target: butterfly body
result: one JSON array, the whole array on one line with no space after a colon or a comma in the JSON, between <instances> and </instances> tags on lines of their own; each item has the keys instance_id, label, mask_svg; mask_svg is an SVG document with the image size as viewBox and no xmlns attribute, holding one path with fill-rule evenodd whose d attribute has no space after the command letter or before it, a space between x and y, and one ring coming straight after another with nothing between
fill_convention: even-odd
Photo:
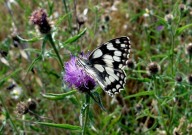
<instances>
[{"instance_id":1,"label":"butterfly body","mask_svg":"<svg viewBox=\"0 0 192 135\"><path fill-rule=\"evenodd\" d=\"M122 37L114 39L113 39L101 45L94 50L92 52L87 59L82 58L78 58L76 63L81 67L93 78L97 81L104 91L108 93L111 96L120 92L120 90L123 90L126 82L126 75L124 69L124 67L129 57L130 50L131 44L130 46L130 41L128 37Z\"/></svg>"}]
</instances>

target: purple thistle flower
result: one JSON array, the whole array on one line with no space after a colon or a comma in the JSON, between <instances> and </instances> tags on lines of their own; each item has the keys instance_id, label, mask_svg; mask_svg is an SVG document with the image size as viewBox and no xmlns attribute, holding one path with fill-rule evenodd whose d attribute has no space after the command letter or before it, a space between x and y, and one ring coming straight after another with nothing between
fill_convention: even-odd
<instances>
[{"instance_id":1,"label":"purple thistle flower","mask_svg":"<svg viewBox=\"0 0 192 135\"><path fill-rule=\"evenodd\" d=\"M93 79L85 72L83 68L78 67L76 64L76 60L77 58L73 56L72 56L70 60L65 64L65 72L64 79L68 84L70 87L74 86L81 92L87 92L92 91L96 84L94 80L95 79ZM83 57L86 57L86 55L83 55Z\"/></svg>"},{"instance_id":2,"label":"purple thistle flower","mask_svg":"<svg viewBox=\"0 0 192 135\"><path fill-rule=\"evenodd\" d=\"M164 29L164 26L160 25L156 28L158 32L159 31L160 31Z\"/></svg>"}]
</instances>

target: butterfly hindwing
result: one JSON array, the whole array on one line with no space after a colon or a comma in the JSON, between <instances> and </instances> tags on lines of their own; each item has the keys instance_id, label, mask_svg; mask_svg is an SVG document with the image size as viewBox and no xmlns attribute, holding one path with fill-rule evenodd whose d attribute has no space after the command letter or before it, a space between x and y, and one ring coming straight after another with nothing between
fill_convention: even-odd
<instances>
[{"instance_id":1,"label":"butterfly hindwing","mask_svg":"<svg viewBox=\"0 0 192 135\"><path fill-rule=\"evenodd\" d=\"M126 82L126 76L123 70L115 70L109 67L105 67L105 73L104 71L102 80L104 80L104 86L105 84L104 90L111 96L120 92L120 90L124 89L124 86ZM101 83L100 81L99 83Z\"/></svg>"},{"instance_id":2,"label":"butterfly hindwing","mask_svg":"<svg viewBox=\"0 0 192 135\"><path fill-rule=\"evenodd\" d=\"M126 75L124 71L123 70L119 70L115 69L115 71L113 68L109 67L105 67L101 65L100 66L96 65L96 67L88 68L85 69L86 72L90 74L90 76L94 77L99 84L105 92L107 92L110 96L114 96L113 95L118 93L123 89L126 82ZM101 69L98 68L101 68L102 66L102 71L101 73Z\"/></svg>"}]
</instances>

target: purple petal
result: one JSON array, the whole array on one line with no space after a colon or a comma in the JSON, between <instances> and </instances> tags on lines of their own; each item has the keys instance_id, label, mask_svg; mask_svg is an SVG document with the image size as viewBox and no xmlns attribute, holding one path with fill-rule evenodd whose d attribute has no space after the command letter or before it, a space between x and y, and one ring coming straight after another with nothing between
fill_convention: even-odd
<instances>
[{"instance_id":1,"label":"purple petal","mask_svg":"<svg viewBox=\"0 0 192 135\"><path fill-rule=\"evenodd\" d=\"M156 28L159 32L160 31L164 29L164 27L165 26L161 25Z\"/></svg>"}]
</instances>

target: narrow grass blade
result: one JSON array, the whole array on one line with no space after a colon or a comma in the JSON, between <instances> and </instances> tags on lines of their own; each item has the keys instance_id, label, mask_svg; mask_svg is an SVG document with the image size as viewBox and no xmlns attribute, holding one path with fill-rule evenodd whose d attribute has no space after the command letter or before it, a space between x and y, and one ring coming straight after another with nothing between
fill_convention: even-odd
<instances>
[{"instance_id":1,"label":"narrow grass blade","mask_svg":"<svg viewBox=\"0 0 192 135\"><path fill-rule=\"evenodd\" d=\"M37 62L43 58L40 56L38 57L32 61L32 62L27 70L27 74L30 70L31 72L31 70L36 62Z\"/></svg>"},{"instance_id":2,"label":"narrow grass blade","mask_svg":"<svg viewBox=\"0 0 192 135\"><path fill-rule=\"evenodd\" d=\"M60 47L62 48L66 45L72 43L76 41L83 35L84 35L87 29L86 27L84 30L79 33L79 34L74 36L71 38L70 38L66 41L60 44L62 45Z\"/></svg>"},{"instance_id":3,"label":"narrow grass blade","mask_svg":"<svg viewBox=\"0 0 192 135\"><path fill-rule=\"evenodd\" d=\"M176 35L180 35L183 31L191 27L192 27L192 23L181 27L176 30Z\"/></svg>"},{"instance_id":4,"label":"narrow grass blade","mask_svg":"<svg viewBox=\"0 0 192 135\"><path fill-rule=\"evenodd\" d=\"M29 39L24 39L21 37L17 35L17 36L21 41L26 42L35 42L43 39L43 37L36 37Z\"/></svg>"},{"instance_id":5,"label":"narrow grass blade","mask_svg":"<svg viewBox=\"0 0 192 135\"><path fill-rule=\"evenodd\" d=\"M123 98L125 99L129 99L130 98L143 96L150 95L154 95L154 92L152 91L142 91L144 92L140 92L136 94L130 95Z\"/></svg>"},{"instance_id":6,"label":"narrow grass blade","mask_svg":"<svg viewBox=\"0 0 192 135\"><path fill-rule=\"evenodd\" d=\"M68 124L57 124L53 123L41 122L35 122L35 123L45 126L53 127L60 128L64 129L73 130L81 131L81 127L80 126L76 126Z\"/></svg>"},{"instance_id":7,"label":"narrow grass blade","mask_svg":"<svg viewBox=\"0 0 192 135\"><path fill-rule=\"evenodd\" d=\"M72 95L78 91L74 90L73 91L65 92L67 93L57 94L49 93L45 94L41 94L42 96L48 99L53 100L61 100L70 95Z\"/></svg>"},{"instance_id":8,"label":"narrow grass blade","mask_svg":"<svg viewBox=\"0 0 192 135\"><path fill-rule=\"evenodd\" d=\"M5 81L6 81L11 77L17 74L18 74L18 71L19 73L22 69L23 68L19 68L17 69L13 72L6 76L1 77L0 80L0 86L2 86Z\"/></svg>"}]
</instances>

